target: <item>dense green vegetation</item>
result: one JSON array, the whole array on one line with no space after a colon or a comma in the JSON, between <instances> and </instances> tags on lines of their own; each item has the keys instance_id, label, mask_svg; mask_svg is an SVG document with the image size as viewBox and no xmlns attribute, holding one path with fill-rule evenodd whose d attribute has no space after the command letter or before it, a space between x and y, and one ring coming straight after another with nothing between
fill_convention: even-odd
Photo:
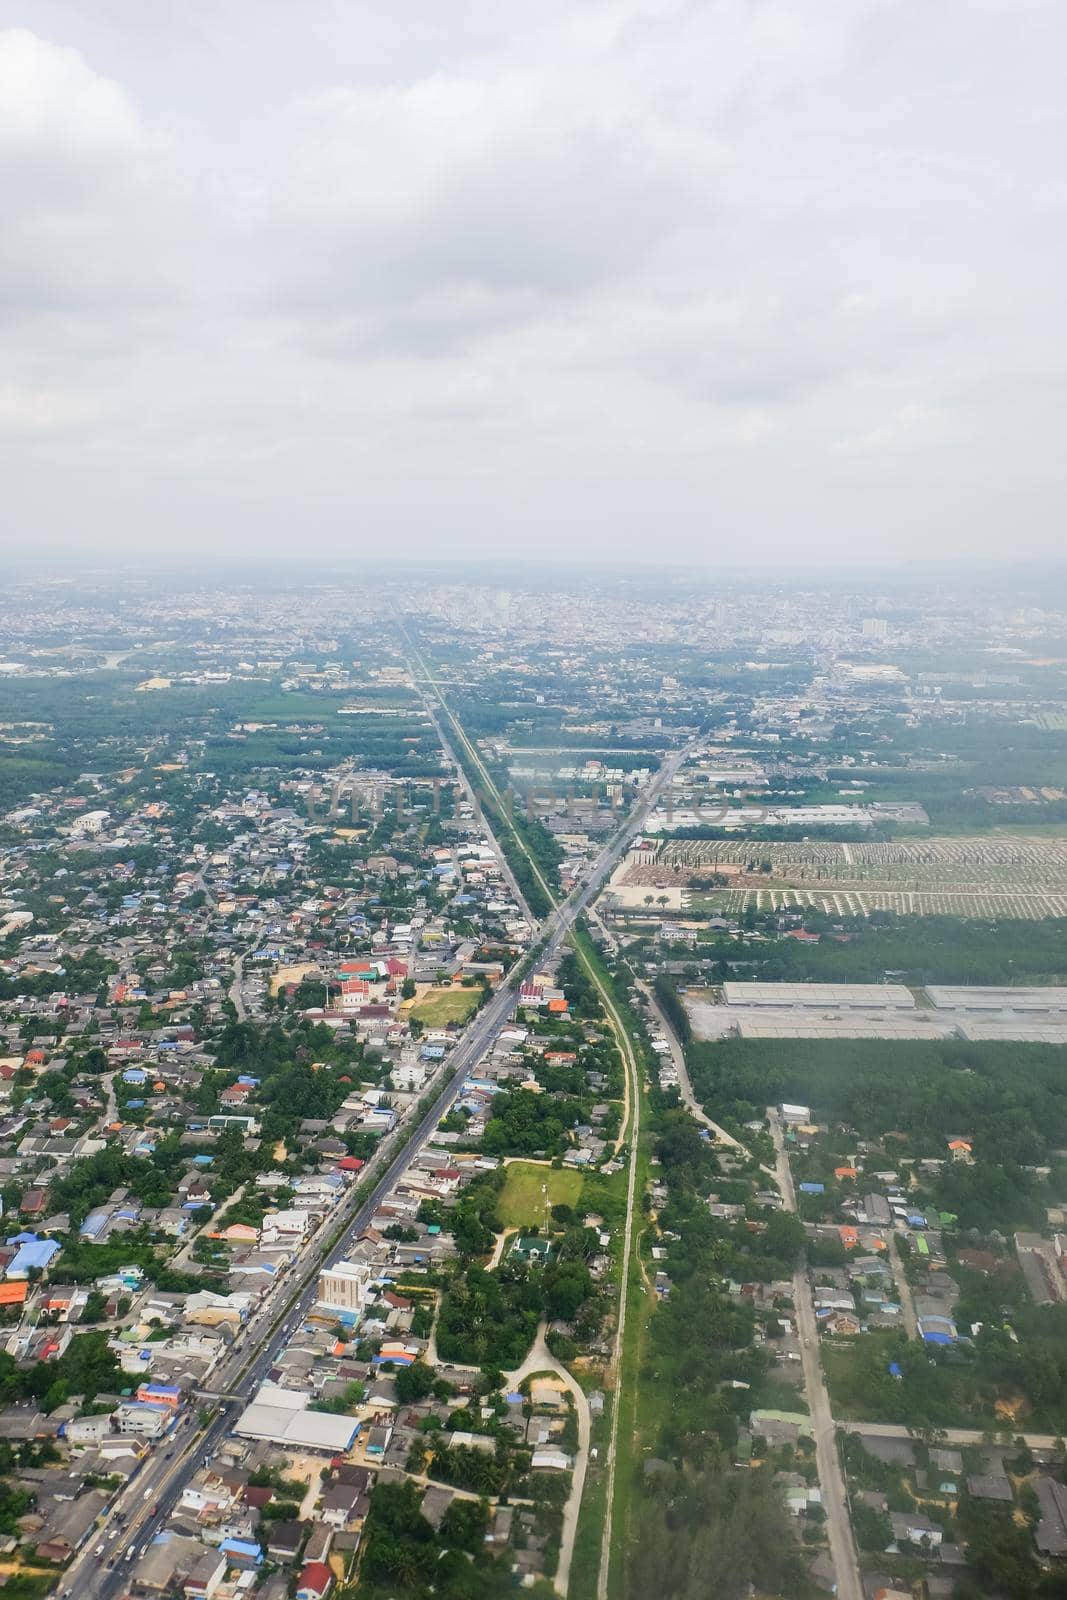
<instances>
[{"instance_id":1,"label":"dense green vegetation","mask_svg":"<svg viewBox=\"0 0 1067 1600\"><path fill-rule=\"evenodd\" d=\"M879 911L866 918L834 919L810 909L794 920L822 936L817 944L776 936L781 919L765 914L745 915L752 932L771 933L770 943L713 934L701 939L697 953L718 963L713 975L718 982L729 978L768 981L881 982L889 975L909 985L969 983L983 985L1062 983L1067 977L1067 924L1061 919L982 921L950 917L902 917ZM690 947L674 946L668 952L677 959L693 959Z\"/></svg>"},{"instance_id":2,"label":"dense green vegetation","mask_svg":"<svg viewBox=\"0 0 1067 1600\"><path fill-rule=\"evenodd\" d=\"M694 1088L700 1099L745 1120L782 1100L808 1104L821 1115L875 1138L892 1129L904 1132L921 1153L943 1156L946 1139L963 1132L973 1141L976 1159L985 1164L1024 1164L1043 1160L1049 1150L1067 1144L1067 1052L1055 1045L993 1041L731 1040L691 1044L687 1052Z\"/></svg>"},{"instance_id":3,"label":"dense green vegetation","mask_svg":"<svg viewBox=\"0 0 1067 1600\"><path fill-rule=\"evenodd\" d=\"M501 1168L467 1187L450 1217L460 1258L446 1282L438 1319L437 1346L443 1359L490 1368L513 1368L521 1362L534 1338L540 1318L560 1318L588 1329L595 1327L597 1315L592 1297L593 1283L586 1263L598 1248L595 1231L578 1226L569 1207L558 1208L563 1218L554 1222L548 1261L528 1263L512 1254L490 1272L483 1264L502 1225L495 1209L506 1178L506 1170Z\"/></svg>"},{"instance_id":4,"label":"dense green vegetation","mask_svg":"<svg viewBox=\"0 0 1067 1600\"><path fill-rule=\"evenodd\" d=\"M675 986L666 975L660 974L656 979L654 985L655 997L680 1041L687 1045L691 1039L691 1028L688 1015L678 996Z\"/></svg>"},{"instance_id":5,"label":"dense green vegetation","mask_svg":"<svg viewBox=\"0 0 1067 1600\"><path fill-rule=\"evenodd\" d=\"M62 1355L52 1361L22 1369L7 1352L0 1352L0 1405L22 1400L35 1400L46 1413L65 1403L69 1396L77 1394L88 1404L102 1391L117 1393L124 1382L115 1356L109 1348L106 1333L96 1331L75 1335Z\"/></svg>"},{"instance_id":6,"label":"dense green vegetation","mask_svg":"<svg viewBox=\"0 0 1067 1600\"><path fill-rule=\"evenodd\" d=\"M375 1486L363 1538L358 1593L362 1596L401 1596L419 1600L432 1595L441 1600L489 1600L512 1592L513 1586L507 1562L495 1560L487 1549L484 1537L489 1515L486 1503L457 1501L448 1509L437 1533L420 1512L421 1491L413 1482L380 1483ZM547 1585L531 1592L551 1593Z\"/></svg>"},{"instance_id":7,"label":"dense green vegetation","mask_svg":"<svg viewBox=\"0 0 1067 1600\"><path fill-rule=\"evenodd\" d=\"M728 1600L757 1591L769 1594L797 1594L808 1588L805 1569L787 1522L779 1492L769 1472L732 1473L723 1465L691 1475L675 1469L649 1477L644 1488L639 1538L628 1565L626 1594L636 1600L655 1594L663 1600L706 1600L709 1592ZM713 1592L708 1588L713 1574Z\"/></svg>"}]
</instances>

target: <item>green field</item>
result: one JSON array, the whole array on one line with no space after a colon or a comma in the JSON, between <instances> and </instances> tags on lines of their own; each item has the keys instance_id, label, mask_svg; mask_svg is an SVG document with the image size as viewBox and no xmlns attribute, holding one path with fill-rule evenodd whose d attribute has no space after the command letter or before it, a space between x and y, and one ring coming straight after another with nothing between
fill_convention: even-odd
<instances>
[{"instance_id":1,"label":"green field","mask_svg":"<svg viewBox=\"0 0 1067 1600\"><path fill-rule=\"evenodd\" d=\"M442 1027L450 1022L463 1023L476 1008L481 995L481 988L456 986L429 989L413 1007L410 1014L428 1028Z\"/></svg>"},{"instance_id":2,"label":"green field","mask_svg":"<svg viewBox=\"0 0 1067 1600\"><path fill-rule=\"evenodd\" d=\"M507 1168L507 1179L497 1204L498 1217L505 1226L520 1228L543 1224L546 1205L560 1204L576 1206L582 1187L582 1174L576 1171L554 1169L549 1166L523 1162L511 1162ZM547 1197L541 1190L547 1185Z\"/></svg>"}]
</instances>

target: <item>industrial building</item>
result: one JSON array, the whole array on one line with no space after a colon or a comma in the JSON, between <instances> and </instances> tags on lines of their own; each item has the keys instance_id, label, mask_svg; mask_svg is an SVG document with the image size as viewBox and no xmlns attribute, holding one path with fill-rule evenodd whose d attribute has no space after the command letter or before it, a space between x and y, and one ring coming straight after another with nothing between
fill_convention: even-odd
<instances>
[{"instance_id":1,"label":"industrial building","mask_svg":"<svg viewBox=\"0 0 1067 1600\"><path fill-rule=\"evenodd\" d=\"M959 1010L985 1013L998 1012L1038 1014L1059 1013L1067 1014L1067 987L951 986L927 985L924 992L931 1004L939 1010Z\"/></svg>"},{"instance_id":2,"label":"industrial building","mask_svg":"<svg viewBox=\"0 0 1067 1600\"><path fill-rule=\"evenodd\" d=\"M767 982L740 982L728 981L722 985L724 999L727 1005L819 1008L831 1010L853 1009L872 1010L914 1010L916 1003L910 989L898 984L842 984Z\"/></svg>"},{"instance_id":3,"label":"industrial building","mask_svg":"<svg viewBox=\"0 0 1067 1600\"><path fill-rule=\"evenodd\" d=\"M234 1431L238 1436L268 1441L288 1449L322 1451L331 1455L342 1454L350 1449L361 1425L357 1418L307 1410L312 1397L307 1391L288 1389L265 1381L235 1426Z\"/></svg>"}]
</instances>

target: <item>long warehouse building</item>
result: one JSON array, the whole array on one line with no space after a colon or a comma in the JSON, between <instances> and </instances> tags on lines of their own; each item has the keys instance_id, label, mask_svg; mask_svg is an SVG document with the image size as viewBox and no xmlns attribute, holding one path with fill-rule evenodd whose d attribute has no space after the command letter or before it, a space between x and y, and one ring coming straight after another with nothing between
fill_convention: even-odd
<instances>
[{"instance_id":1,"label":"long warehouse building","mask_svg":"<svg viewBox=\"0 0 1067 1600\"><path fill-rule=\"evenodd\" d=\"M781 982L740 982L728 981L722 985L726 1005L818 1008L822 1009L911 1010L916 1006L915 998L907 987L897 984L836 984Z\"/></svg>"},{"instance_id":2,"label":"long warehouse building","mask_svg":"<svg viewBox=\"0 0 1067 1600\"><path fill-rule=\"evenodd\" d=\"M1067 987L1041 986L947 986L927 985L924 992L932 1005L939 1010L960 1010L974 1012L1004 1012L1038 1014L1067 1013Z\"/></svg>"}]
</instances>

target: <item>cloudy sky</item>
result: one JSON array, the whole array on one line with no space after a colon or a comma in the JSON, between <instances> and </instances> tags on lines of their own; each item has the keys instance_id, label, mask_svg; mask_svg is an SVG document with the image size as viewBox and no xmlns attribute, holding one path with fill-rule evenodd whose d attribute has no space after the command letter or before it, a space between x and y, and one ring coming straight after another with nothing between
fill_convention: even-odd
<instances>
[{"instance_id":1,"label":"cloudy sky","mask_svg":"<svg viewBox=\"0 0 1067 1600\"><path fill-rule=\"evenodd\" d=\"M0 537L11 552L146 555L181 552L476 554L751 563L1047 555L1064 549L1067 280L1067 6L1059 0L398 0L0 0Z\"/></svg>"}]
</instances>

